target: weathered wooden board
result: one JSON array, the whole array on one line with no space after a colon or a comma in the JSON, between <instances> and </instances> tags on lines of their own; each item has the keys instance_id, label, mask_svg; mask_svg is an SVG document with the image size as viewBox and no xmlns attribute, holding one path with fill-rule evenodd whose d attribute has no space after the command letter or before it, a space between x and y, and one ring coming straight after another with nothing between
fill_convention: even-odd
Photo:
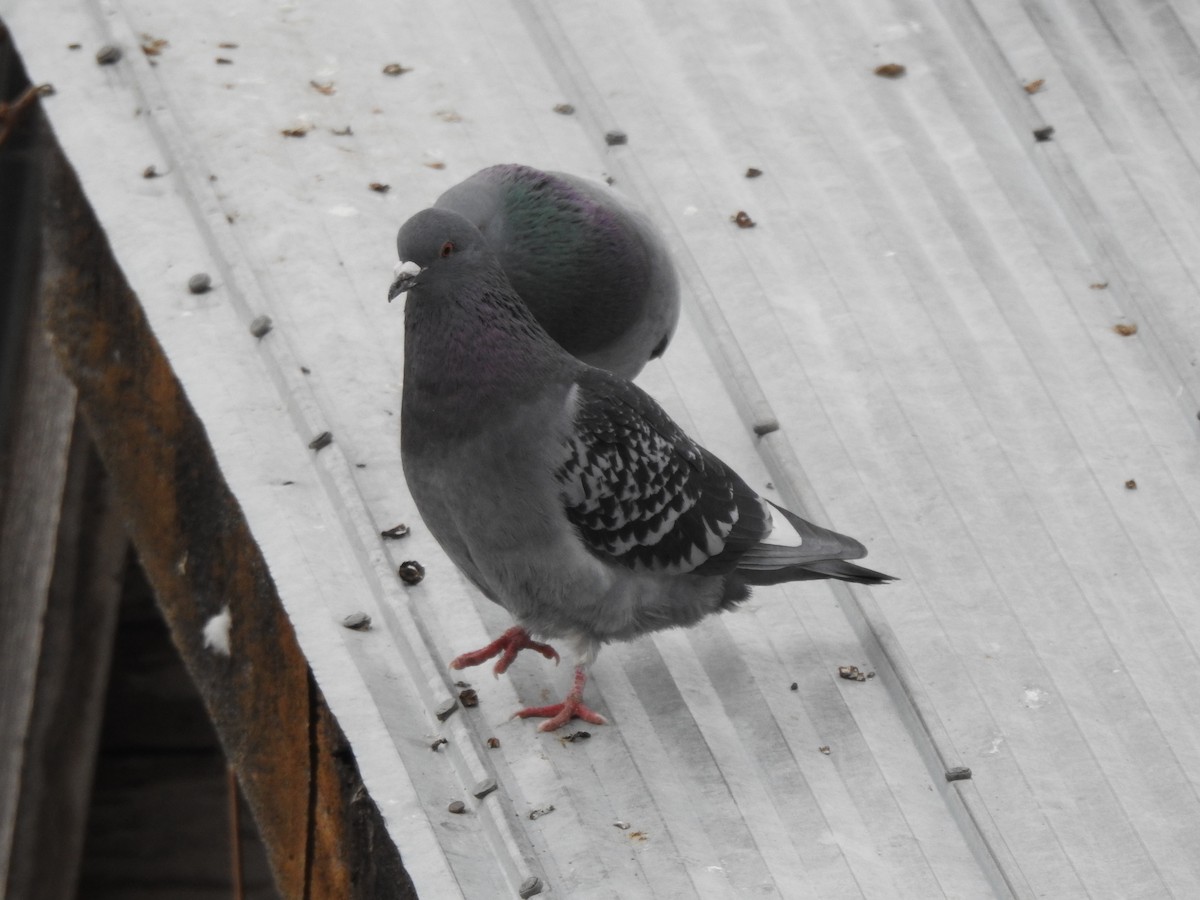
<instances>
[{"instance_id":1,"label":"weathered wooden board","mask_svg":"<svg viewBox=\"0 0 1200 900\"><path fill-rule=\"evenodd\" d=\"M50 206L46 224L46 256L58 264L47 270L44 292L52 301L48 322L64 368L79 389L81 406L116 492L143 567L154 586L175 638L253 807L280 890L286 896L339 897L405 897L412 893L394 846L373 838L383 827L377 808L365 797L354 761L311 676L257 547L217 467L202 428L161 351L65 161L56 152L48 158ZM224 608L235 609L228 639L237 653L224 655L205 646L204 625Z\"/></svg>"}]
</instances>

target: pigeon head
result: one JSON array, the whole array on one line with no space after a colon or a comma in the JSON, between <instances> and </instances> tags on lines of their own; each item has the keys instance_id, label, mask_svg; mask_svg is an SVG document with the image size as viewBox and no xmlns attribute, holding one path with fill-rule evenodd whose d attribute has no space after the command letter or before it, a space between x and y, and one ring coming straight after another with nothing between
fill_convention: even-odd
<instances>
[{"instance_id":1,"label":"pigeon head","mask_svg":"<svg viewBox=\"0 0 1200 900\"><path fill-rule=\"evenodd\" d=\"M389 300L407 291L404 309L402 436L413 446L428 437L432 427L461 436L487 427L511 404L536 399L549 381L556 380L566 395L568 374L581 365L552 340L515 291L477 228L456 212L433 207L417 213L401 227L396 243L401 261L389 291ZM456 411L452 422L437 424L436 419L450 408Z\"/></svg>"},{"instance_id":2,"label":"pigeon head","mask_svg":"<svg viewBox=\"0 0 1200 900\"><path fill-rule=\"evenodd\" d=\"M400 260L394 270L394 277L388 292L389 301L415 287L433 282L445 273L463 270L463 262L488 263L494 268L498 266L480 231L464 217L450 210L431 208L415 214L400 229L397 239L397 247Z\"/></svg>"}]
</instances>

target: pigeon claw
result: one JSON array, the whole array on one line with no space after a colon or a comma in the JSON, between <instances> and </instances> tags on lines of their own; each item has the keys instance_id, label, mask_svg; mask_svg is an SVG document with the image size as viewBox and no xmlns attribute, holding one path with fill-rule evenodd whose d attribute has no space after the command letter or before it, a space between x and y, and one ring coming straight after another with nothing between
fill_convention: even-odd
<instances>
[{"instance_id":1,"label":"pigeon claw","mask_svg":"<svg viewBox=\"0 0 1200 900\"><path fill-rule=\"evenodd\" d=\"M573 687L561 703L540 707L532 707L520 710L513 717L528 718L547 718L548 720L540 725L538 730L542 732L554 731L574 718L579 718L591 724L598 725L608 724L605 718L585 705L582 699L583 688L586 681L586 671L584 665L578 665L575 671Z\"/></svg>"},{"instance_id":2,"label":"pigeon claw","mask_svg":"<svg viewBox=\"0 0 1200 900\"><path fill-rule=\"evenodd\" d=\"M524 639L520 642L511 642L504 650L493 671L496 677L504 673L516 658L521 649L535 650L546 658L558 664L560 658L558 652L550 645L532 640L522 629Z\"/></svg>"},{"instance_id":3,"label":"pigeon claw","mask_svg":"<svg viewBox=\"0 0 1200 900\"><path fill-rule=\"evenodd\" d=\"M478 665L498 655L501 656L492 671L496 678L507 670L522 649L533 649L548 659L559 662L559 653L550 645L533 640L525 629L519 626L514 626L506 631L498 638L481 649L461 654L449 663L450 668L456 670Z\"/></svg>"},{"instance_id":4,"label":"pigeon claw","mask_svg":"<svg viewBox=\"0 0 1200 900\"><path fill-rule=\"evenodd\" d=\"M541 707L533 707L520 710L513 715L522 718L549 718L537 727L540 732L551 732L561 727L574 718L578 718L595 725L608 725L606 718L592 710L579 699L568 696L562 703Z\"/></svg>"}]
</instances>

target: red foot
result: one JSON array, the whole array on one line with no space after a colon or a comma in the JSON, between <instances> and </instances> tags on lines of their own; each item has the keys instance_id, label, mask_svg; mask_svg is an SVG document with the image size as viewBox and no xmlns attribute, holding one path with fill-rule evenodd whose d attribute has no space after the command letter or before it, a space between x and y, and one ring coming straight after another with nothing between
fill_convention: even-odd
<instances>
[{"instance_id":1,"label":"red foot","mask_svg":"<svg viewBox=\"0 0 1200 900\"><path fill-rule=\"evenodd\" d=\"M506 630L499 638L479 650L461 654L449 663L450 669L460 669L480 664L498 655L502 656L493 669L494 676L498 677L506 671L522 649L532 649L557 663L560 655L549 645L532 640L526 630L518 625Z\"/></svg>"},{"instance_id":2,"label":"red foot","mask_svg":"<svg viewBox=\"0 0 1200 900\"><path fill-rule=\"evenodd\" d=\"M573 686L563 702L542 707L533 707L520 710L513 717L529 718L534 717L545 717L549 720L540 725L538 730L544 732L554 731L574 718L579 718L593 725L604 725L608 722L603 716L595 712L583 703L582 698L583 687L586 681L586 673L583 666L577 666Z\"/></svg>"}]
</instances>

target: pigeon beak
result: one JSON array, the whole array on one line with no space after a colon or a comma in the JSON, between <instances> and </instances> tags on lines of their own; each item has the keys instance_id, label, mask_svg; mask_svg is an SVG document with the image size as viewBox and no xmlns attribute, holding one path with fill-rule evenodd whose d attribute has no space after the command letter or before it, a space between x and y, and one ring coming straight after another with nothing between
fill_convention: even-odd
<instances>
[{"instance_id":1,"label":"pigeon beak","mask_svg":"<svg viewBox=\"0 0 1200 900\"><path fill-rule=\"evenodd\" d=\"M397 296L406 292L416 285L417 277L425 270L413 261L400 261L394 268L394 278L388 292L388 301L390 302Z\"/></svg>"}]
</instances>

